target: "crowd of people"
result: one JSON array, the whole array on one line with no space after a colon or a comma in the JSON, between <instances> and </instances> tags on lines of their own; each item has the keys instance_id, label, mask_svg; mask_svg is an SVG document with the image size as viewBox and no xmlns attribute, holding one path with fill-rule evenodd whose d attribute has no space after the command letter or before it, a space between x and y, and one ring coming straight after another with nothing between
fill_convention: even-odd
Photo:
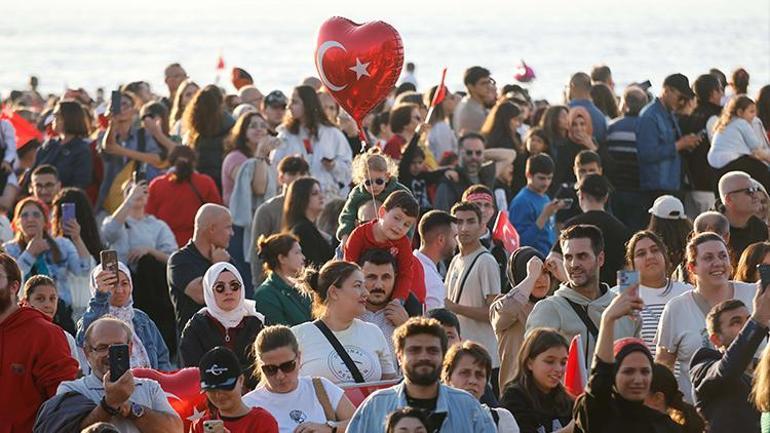
<instances>
[{"instance_id":1,"label":"crowd of people","mask_svg":"<svg viewBox=\"0 0 770 433\"><path fill-rule=\"evenodd\" d=\"M0 391L0 432L182 432L186 425L158 382L139 374L147 369L170 373L188 367L197 369L207 405L188 428L193 432L336 433L435 433L770 432L770 349L765 349L770 323L770 270L770 195L770 84L749 97L749 72L737 68L729 78L715 68L691 81L682 74L671 74L656 88L648 81L617 88L608 65L570 76L563 106L533 99L522 84L498 86L490 71L477 65L464 71L464 89L418 88L411 63L401 84L358 125L313 76L286 93L276 89L264 94L245 70L233 71L234 94L216 85L199 85L176 63L165 68L166 88L158 96L144 80L125 84L109 95L77 89L43 97L33 76L29 88L6 94L0 126ZM566 369L584 367L582 392L565 384ZM345 389L366 385L381 388L355 404ZM117 347L126 347L127 371L115 374ZM619 274L639 276L621 285Z\"/></svg>"}]
</instances>

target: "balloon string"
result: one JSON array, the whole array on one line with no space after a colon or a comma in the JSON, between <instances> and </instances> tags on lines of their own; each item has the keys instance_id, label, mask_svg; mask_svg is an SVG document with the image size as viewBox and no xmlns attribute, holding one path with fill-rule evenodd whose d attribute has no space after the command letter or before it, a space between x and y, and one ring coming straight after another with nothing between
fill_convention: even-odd
<instances>
[{"instance_id":1,"label":"balloon string","mask_svg":"<svg viewBox=\"0 0 770 433\"><path fill-rule=\"evenodd\" d=\"M360 153L364 155L367 151L367 148L370 146L361 121L357 122L359 133L359 137L361 141L361 148ZM372 185L369 192L372 198L372 204L375 209L375 218L379 223L379 210L377 207L377 202L376 197L372 190L373 184ZM365 166L366 174L367 178L373 183L373 181L368 162Z\"/></svg>"}]
</instances>

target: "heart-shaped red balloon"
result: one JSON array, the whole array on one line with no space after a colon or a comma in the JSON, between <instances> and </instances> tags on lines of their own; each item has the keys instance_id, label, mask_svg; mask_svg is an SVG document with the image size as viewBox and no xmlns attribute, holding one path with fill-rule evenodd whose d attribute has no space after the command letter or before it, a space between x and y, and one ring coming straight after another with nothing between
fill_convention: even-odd
<instances>
[{"instance_id":1,"label":"heart-shaped red balloon","mask_svg":"<svg viewBox=\"0 0 770 433\"><path fill-rule=\"evenodd\" d=\"M368 112L376 105L383 100L392 89L400 75L403 63L403 44L400 36L394 28L385 22L377 21L359 24L342 17L332 17L323 23L320 29L317 44L315 60L319 76L324 85L342 108L360 124Z\"/></svg>"}]
</instances>

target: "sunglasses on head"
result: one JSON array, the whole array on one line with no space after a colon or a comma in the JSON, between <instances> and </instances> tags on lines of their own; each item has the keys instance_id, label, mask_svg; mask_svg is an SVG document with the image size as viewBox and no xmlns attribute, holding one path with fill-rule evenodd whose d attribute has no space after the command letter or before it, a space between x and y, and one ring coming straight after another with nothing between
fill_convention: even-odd
<instances>
[{"instance_id":1,"label":"sunglasses on head","mask_svg":"<svg viewBox=\"0 0 770 433\"><path fill-rule=\"evenodd\" d=\"M369 187L373 185L381 186L385 184L387 182L386 179L382 178L377 178L375 179L366 179L364 182L365 186Z\"/></svg>"},{"instance_id":2,"label":"sunglasses on head","mask_svg":"<svg viewBox=\"0 0 770 433\"><path fill-rule=\"evenodd\" d=\"M225 283L219 283L215 284L214 289L217 293L224 293L225 291L228 287ZM238 282L234 281L229 284L229 289L233 292L238 292L241 288L241 284Z\"/></svg>"},{"instance_id":3,"label":"sunglasses on head","mask_svg":"<svg viewBox=\"0 0 770 433\"><path fill-rule=\"evenodd\" d=\"M286 374L293 372L297 366L296 358L294 359L283 363L278 365L270 365L266 364L261 366L262 372L268 376L272 376L276 374L279 370Z\"/></svg>"}]
</instances>

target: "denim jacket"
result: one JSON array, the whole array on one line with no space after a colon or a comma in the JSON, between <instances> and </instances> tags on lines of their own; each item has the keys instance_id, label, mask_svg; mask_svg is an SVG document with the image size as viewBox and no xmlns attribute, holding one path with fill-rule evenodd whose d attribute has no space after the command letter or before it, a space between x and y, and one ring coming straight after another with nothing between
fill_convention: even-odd
<instances>
[{"instance_id":1,"label":"denim jacket","mask_svg":"<svg viewBox=\"0 0 770 433\"><path fill-rule=\"evenodd\" d=\"M438 398L436 405L436 413L446 413L447 415L440 428L441 433L496 433L496 428L492 418L488 412L484 410L479 402L467 392L439 384ZM400 383L392 387L378 391L370 395L356 410L347 428L347 433L384 433L387 415L397 409L408 406L404 384Z\"/></svg>"},{"instance_id":2,"label":"denim jacket","mask_svg":"<svg viewBox=\"0 0 770 433\"><path fill-rule=\"evenodd\" d=\"M644 191L662 190L667 191L678 191L681 187L682 165L681 158L676 148L676 142L681 135L677 120L673 114L667 110L660 100L657 98L641 111L636 131L637 147L637 155L639 163L640 189Z\"/></svg>"},{"instance_id":3,"label":"denim jacket","mask_svg":"<svg viewBox=\"0 0 770 433\"><path fill-rule=\"evenodd\" d=\"M72 296L67 275L68 271L77 276L87 276L90 270L91 259L90 255L84 258L80 257L75 246L69 239L62 237L53 238L61 254L61 260L58 262L54 262L52 251L49 250L42 253L48 272L48 276L53 279L57 286L59 296L65 304L72 306ZM17 261L23 278L29 274L36 262L37 258L32 256L29 252L24 249L15 241L9 241L3 245L7 253Z\"/></svg>"},{"instance_id":4,"label":"denim jacket","mask_svg":"<svg viewBox=\"0 0 770 433\"><path fill-rule=\"evenodd\" d=\"M145 348L151 364L152 368L161 371L170 371L175 368L170 364L168 349L157 327L147 314L138 309L134 308L133 328L136 334L142 342ZM76 341L79 347L83 347L85 338L85 332L92 322L104 316L109 314L109 293L97 291L90 301L89 305L82 318L78 322Z\"/></svg>"}]
</instances>

